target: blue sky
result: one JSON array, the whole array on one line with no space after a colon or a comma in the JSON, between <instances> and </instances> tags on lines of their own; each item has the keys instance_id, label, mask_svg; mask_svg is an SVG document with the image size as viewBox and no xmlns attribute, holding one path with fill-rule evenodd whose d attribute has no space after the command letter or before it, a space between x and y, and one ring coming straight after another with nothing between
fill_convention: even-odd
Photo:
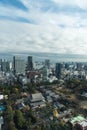
<instances>
[{"instance_id":1,"label":"blue sky","mask_svg":"<svg viewBox=\"0 0 87 130\"><path fill-rule=\"evenodd\" d=\"M52 52L56 53L75 54L87 54L87 0L0 0L0 51L3 52Z\"/></svg>"}]
</instances>

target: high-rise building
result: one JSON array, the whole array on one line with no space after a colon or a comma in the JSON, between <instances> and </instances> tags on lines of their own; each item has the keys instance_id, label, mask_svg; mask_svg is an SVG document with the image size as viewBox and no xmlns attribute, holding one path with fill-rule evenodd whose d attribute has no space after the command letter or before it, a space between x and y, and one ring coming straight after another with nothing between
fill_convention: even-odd
<instances>
[{"instance_id":1,"label":"high-rise building","mask_svg":"<svg viewBox=\"0 0 87 130\"><path fill-rule=\"evenodd\" d=\"M2 59L0 59L0 71L2 71Z\"/></svg>"},{"instance_id":2,"label":"high-rise building","mask_svg":"<svg viewBox=\"0 0 87 130\"><path fill-rule=\"evenodd\" d=\"M69 69L69 64L67 63L65 63L65 69Z\"/></svg>"},{"instance_id":3,"label":"high-rise building","mask_svg":"<svg viewBox=\"0 0 87 130\"><path fill-rule=\"evenodd\" d=\"M15 57L14 55L13 60L13 70L14 74L25 74L25 60L18 57Z\"/></svg>"},{"instance_id":4,"label":"high-rise building","mask_svg":"<svg viewBox=\"0 0 87 130\"><path fill-rule=\"evenodd\" d=\"M81 71L82 69L82 64L81 63L77 63L77 70Z\"/></svg>"},{"instance_id":5,"label":"high-rise building","mask_svg":"<svg viewBox=\"0 0 87 130\"><path fill-rule=\"evenodd\" d=\"M45 67L43 67L42 72L42 79L43 81L47 81L48 73L48 69Z\"/></svg>"},{"instance_id":6,"label":"high-rise building","mask_svg":"<svg viewBox=\"0 0 87 130\"><path fill-rule=\"evenodd\" d=\"M61 70L62 66L61 63L56 63L56 67L55 71L56 73L56 77L59 78L61 77Z\"/></svg>"},{"instance_id":7,"label":"high-rise building","mask_svg":"<svg viewBox=\"0 0 87 130\"><path fill-rule=\"evenodd\" d=\"M45 61L45 68L46 66L49 70L50 66L50 61L51 60L47 59Z\"/></svg>"},{"instance_id":8,"label":"high-rise building","mask_svg":"<svg viewBox=\"0 0 87 130\"><path fill-rule=\"evenodd\" d=\"M27 66L27 70L30 71L34 70L33 69L33 65L32 56L28 56Z\"/></svg>"},{"instance_id":9,"label":"high-rise building","mask_svg":"<svg viewBox=\"0 0 87 130\"><path fill-rule=\"evenodd\" d=\"M0 61L0 70L4 72L6 72L10 71L10 66L9 62L4 59L2 62L2 58Z\"/></svg>"}]
</instances>

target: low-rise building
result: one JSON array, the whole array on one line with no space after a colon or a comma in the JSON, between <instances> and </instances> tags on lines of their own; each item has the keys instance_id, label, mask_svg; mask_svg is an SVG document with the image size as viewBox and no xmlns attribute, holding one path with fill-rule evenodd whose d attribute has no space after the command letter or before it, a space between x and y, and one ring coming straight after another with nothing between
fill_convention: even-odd
<instances>
[{"instance_id":1,"label":"low-rise building","mask_svg":"<svg viewBox=\"0 0 87 130\"><path fill-rule=\"evenodd\" d=\"M4 123L3 117L1 115L0 120L0 130L2 129L2 126Z\"/></svg>"},{"instance_id":2,"label":"low-rise building","mask_svg":"<svg viewBox=\"0 0 87 130\"><path fill-rule=\"evenodd\" d=\"M76 117L73 117L70 121L70 122L72 125L73 126L74 126L78 123L84 121L86 119L82 116L80 115Z\"/></svg>"},{"instance_id":3,"label":"low-rise building","mask_svg":"<svg viewBox=\"0 0 87 130\"><path fill-rule=\"evenodd\" d=\"M70 120L70 122L72 126L73 130L75 129L79 130L77 129L82 130L87 130L87 129L84 129L87 127L86 124L87 126L86 122L87 123L85 118L83 116L79 115L80 116L75 117Z\"/></svg>"},{"instance_id":4,"label":"low-rise building","mask_svg":"<svg viewBox=\"0 0 87 130\"><path fill-rule=\"evenodd\" d=\"M45 100L42 94L40 93L34 93L36 94L31 94L30 99L30 105L33 109L45 106L46 104L45 105Z\"/></svg>"},{"instance_id":5,"label":"low-rise building","mask_svg":"<svg viewBox=\"0 0 87 130\"><path fill-rule=\"evenodd\" d=\"M87 120L85 120L77 124L77 128L80 130L87 130Z\"/></svg>"}]
</instances>

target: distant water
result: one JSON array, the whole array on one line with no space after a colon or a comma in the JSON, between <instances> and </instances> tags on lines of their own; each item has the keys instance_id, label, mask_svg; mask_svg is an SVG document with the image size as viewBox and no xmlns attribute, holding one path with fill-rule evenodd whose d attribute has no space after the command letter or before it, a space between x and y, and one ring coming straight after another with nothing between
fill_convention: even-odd
<instances>
[{"instance_id":1,"label":"distant water","mask_svg":"<svg viewBox=\"0 0 87 130\"><path fill-rule=\"evenodd\" d=\"M50 61L55 62L87 62L87 55L83 55L71 54L60 54L54 53L56 54L52 53L35 53L29 52L31 53L0 53L0 58L5 59L13 60L12 59L13 56L18 56L22 57L26 59L28 55L29 56L33 56L33 60L36 61L44 61L46 59L50 59Z\"/></svg>"}]
</instances>

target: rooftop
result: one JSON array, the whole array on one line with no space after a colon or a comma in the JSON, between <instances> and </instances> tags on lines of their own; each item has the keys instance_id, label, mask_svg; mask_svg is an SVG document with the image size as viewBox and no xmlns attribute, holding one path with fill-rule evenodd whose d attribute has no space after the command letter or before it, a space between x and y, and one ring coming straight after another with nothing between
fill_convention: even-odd
<instances>
[{"instance_id":1,"label":"rooftop","mask_svg":"<svg viewBox=\"0 0 87 130\"><path fill-rule=\"evenodd\" d=\"M39 101L44 100L44 98L41 93L34 93L36 94L32 94L31 97L31 102Z\"/></svg>"},{"instance_id":2,"label":"rooftop","mask_svg":"<svg viewBox=\"0 0 87 130\"><path fill-rule=\"evenodd\" d=\"M77 122L80 122L85 120L85 118L83 116L79 115L79 116L72 118L70 122L73 124Z\"/></svg>"},{"instance_id":3,"label":"rooftop","mask_svg":"<svg viewBox=\"0 0 87 130\"><path fill-rule=\"evenodd\" d=\"M81 125L83 127L87 127L87 120L83 121L78 124Z\"/></svg>"}]
</instances>

